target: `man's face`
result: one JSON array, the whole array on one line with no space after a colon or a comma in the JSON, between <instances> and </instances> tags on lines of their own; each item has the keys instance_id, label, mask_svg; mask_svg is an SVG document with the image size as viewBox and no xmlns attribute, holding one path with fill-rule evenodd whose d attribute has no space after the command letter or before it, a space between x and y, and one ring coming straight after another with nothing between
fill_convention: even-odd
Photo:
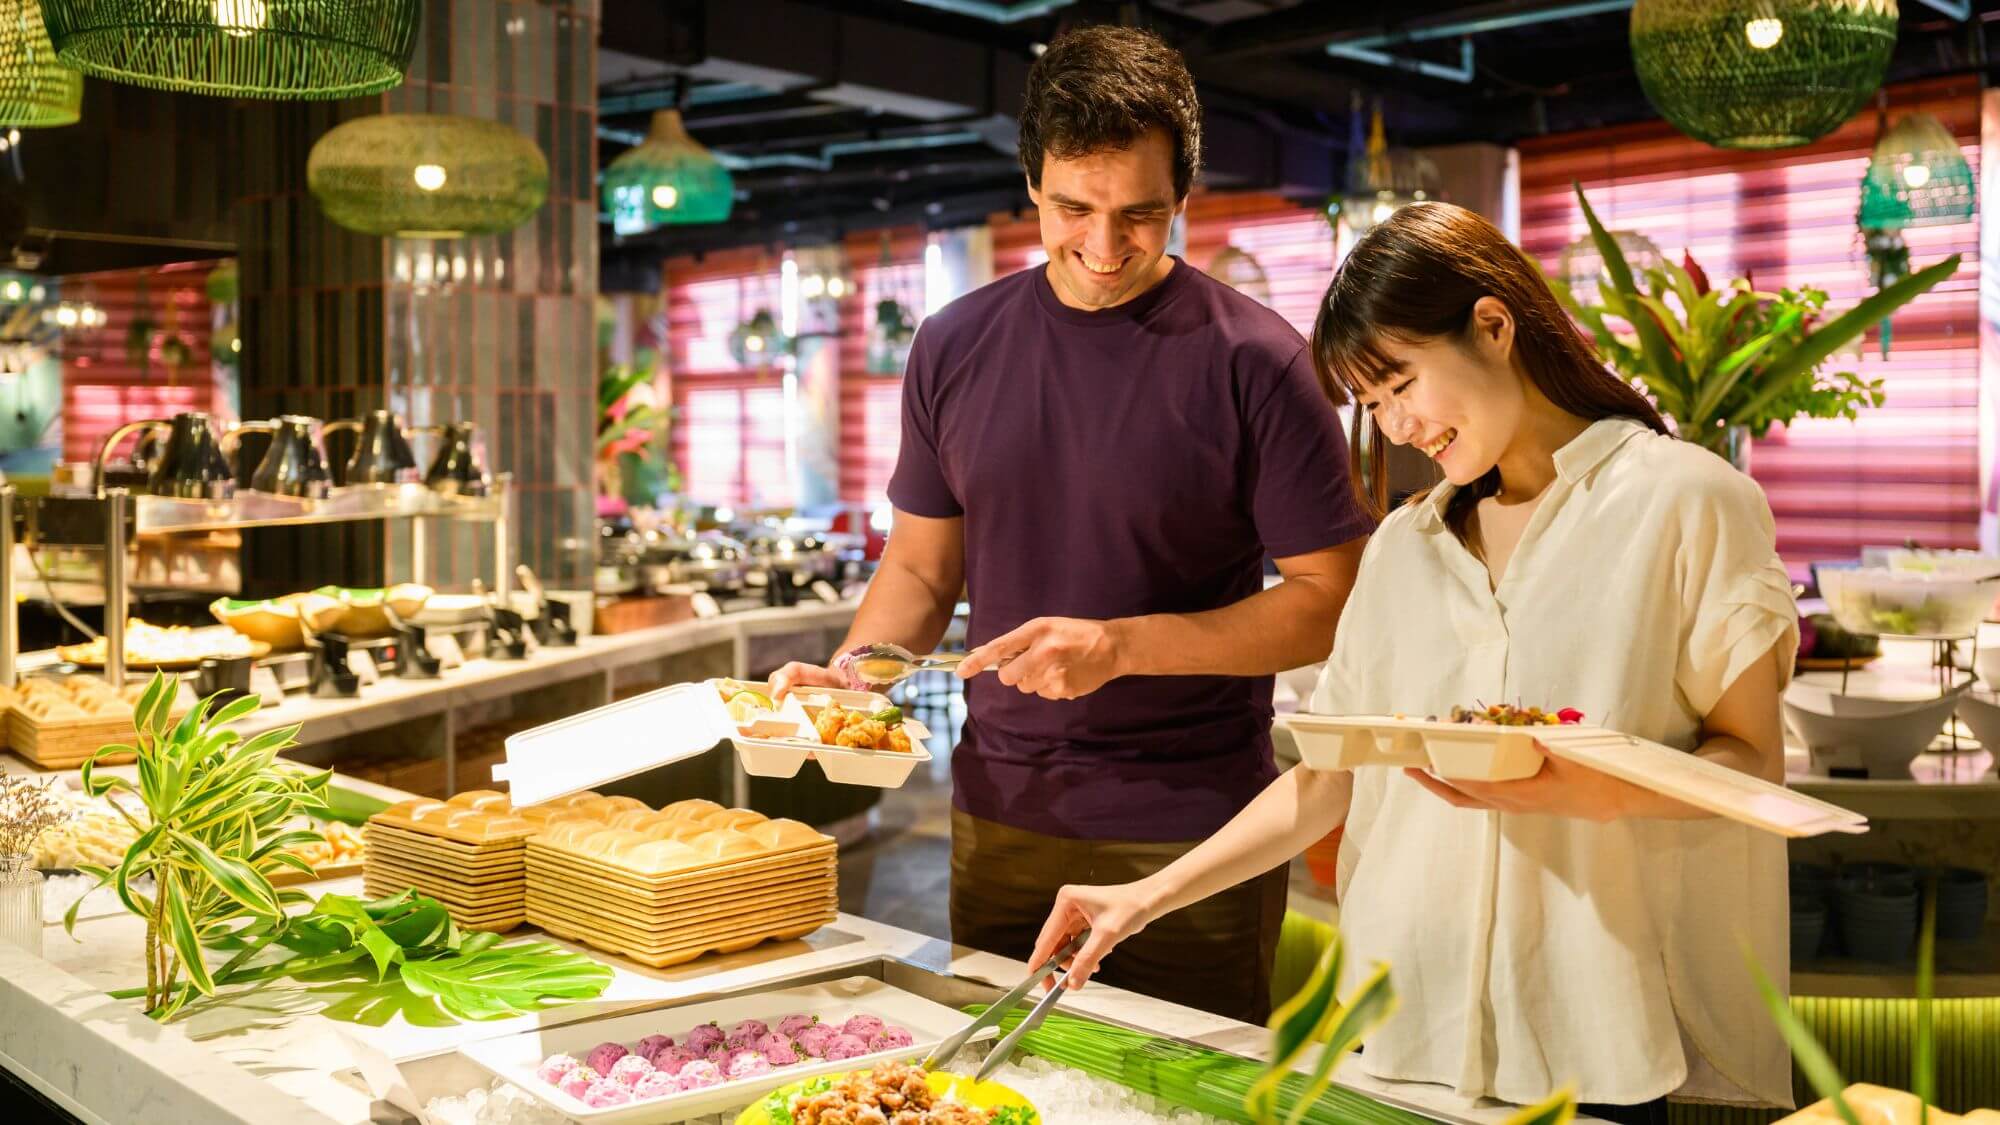
<instances>
[{"instance_id":1,"label":"man's face","mask_svg":"<svg viewBox=\"0 0 2000 1125\"><path fill-rule=\"evenodd\" d=\"M1088 154L1068 160L1045 156L1039 190L1030 185L1030 195L1038 208L1042 241L1049 258L1048 276L1057 296L1067 305L1084 310L1106 309L1134 298L1164 278L1172 264L1164 258L1171 224L1185 202L1174 196L1172 139L1163 129L1150 130L1128 148Z\"/></svg>"}]
</instances>

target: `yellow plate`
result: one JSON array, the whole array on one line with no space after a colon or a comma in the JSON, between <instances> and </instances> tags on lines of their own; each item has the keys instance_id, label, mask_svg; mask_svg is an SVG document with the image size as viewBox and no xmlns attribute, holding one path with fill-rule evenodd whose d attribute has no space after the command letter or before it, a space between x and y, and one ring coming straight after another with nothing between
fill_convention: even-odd
<instances>
[{"instance_id":1,"label":"yellow plate","mask_svg":"<svg viewBox=\"0 0 2000 1125\"><path fill-rule=\"evenodd\" d=\"M926 1076L934 1094L941 1098L950 1095L963 1104L978 1109L1023 1108L1035 1113L1034 1121L1040 1122L1039 1114L1030 1101L1017 1092L995 1081L975 1083L972 1077L944 1072L931 1072ZM829 1085L847 1076L843 1073L805 1080L782 1087L743 1110L735 1120L735 1125L774 1125L783 1119L773 1118L765 1108L769 1099L782 1096L787 1099L805 1086L826 1081Z\"/></svg>"}]
</instances>

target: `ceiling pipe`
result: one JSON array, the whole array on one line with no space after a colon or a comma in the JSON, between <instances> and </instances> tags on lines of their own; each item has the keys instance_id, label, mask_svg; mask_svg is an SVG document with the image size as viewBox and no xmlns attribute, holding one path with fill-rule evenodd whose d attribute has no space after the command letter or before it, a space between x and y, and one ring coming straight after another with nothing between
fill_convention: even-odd
<instances>
[{"instance_id":1,"label":"ceiling pipe","mask_svg":"<svg viewBox=\"0 0 2000 1125\"><path fill-rule=\"evenodd\" d=\"M906 0L908 3L1001 24L1010 24L1044 16L1072 5L1076 0L1026 0L1016 3L993 2L993 0Z\"/></svg>"},{"instance_id":2,"label":"ceiling pipe","mask_svg":"<svg viewBox=\"0 0 2000 1125\"><path fill-rule=\"evenodd\" d=\"M1329 56L1420 74L1432 78L1470 85L1476 76L1472 35L1629 10L1635 0L1580 0L1576 2L1533 11L1498 13L1488 16L1424 25L1383 33L1343 37L1324 46ZM1456 66L1386 51L1387 46L1459 38L1459 60Z\"/></svg>"}]
</instances>

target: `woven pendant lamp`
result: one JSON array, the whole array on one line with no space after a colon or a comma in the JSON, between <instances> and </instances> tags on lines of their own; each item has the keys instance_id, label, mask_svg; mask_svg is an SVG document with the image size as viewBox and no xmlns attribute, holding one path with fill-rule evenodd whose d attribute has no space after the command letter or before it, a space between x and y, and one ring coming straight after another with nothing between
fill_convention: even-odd
<instances>
[{"instance_id":1,"label":"woven pendant lamp","mask_svg":"<svg viewBox=\"0 0 2000 1125\"><path fill-rule=\"evenodd\" d=\"M0 126L53 127L73 124L80 118L83 74L59 63L46 30L37 0L0 0Z\"/></svg>"},{"instance_id":2,"label":"woven pendant lamp","mask_svg":"<svg viewBox=\"0 0 2000 1125\"><path fill-rule=\"evenodd\" d=\"M1717 148L1766 149L1804 145L1834 130L1865 104L1881 83L1897 38L1897 0L1637 0L1631 13L1630 40L1635 68L1648 101L1677 129Z\"/></svg>"},{"instance_id":3,"label":"woven pendant lamp","mask_svg":"<svg viewBox=\"0 0 2000 1125\"><path fill-rule=\"evenodd\" d=\"M1441 198L1439 187L1441 178L1433 160L1419 152L1388 146L1381 108L1377 104L1372 113L1366 146L1360 160L1349 163L1347 191L1328 204L1328 218L1341 220L1357 238L1404 206Z\"/></svg>"},{"instance_id":4,"label":"woven pendant lamp","mask_svg":"<svg viewBox=\"0 0 2000 1125\"><path fill-rule=\"evenodd\" d=\"M526 221L548 196L549 170L545 157L533 142L509 125L489 120L433 114L384 114L354 119L331 130L314 145L307 163L308 187L331 221L366 234L420 238L451 238L508 231Z\"/></svg>"},{"instance_id":5,"label":"woven pendant lamp","mask_svg":"<svg viewBox=\"0 0 2000 1125\"><path fill-rule=\"evenodd\" d=\"M1953 224L1971 220L1975 212L1976 190L1973 173L1956 140L1933 115L1916 112L1902 118L1884 132L1874 148L1862 184L1856 224L1864 231L1889 231L1915 227Z\"/></svg>"},{"instance_id":6,"label":"woven pendant lamp","mask_svg":"<svg viewBox=\"0 0 2000 1125\"><path fill-rule=\"evenodd\" d=\"M40 0L50 37L61 61L89 75L147 87L193 93L275 99L338 99L379 92L401 84L409 65L422 17L422 0Z\"/></svg>"},{"instance_id":7,"label":"woven pendant lamp","mask_svg":"<svg viewBox=\"0 0 2000 1125\"><path fill-rule=\"evenodd\" d=\"M711 152L695 141L686 131L678 110L668 109L655 112L646 140L615 158L603 171L602 199L617 235L635 234L667 224L719 223L727 220L733 207L734 185L732 177Z\"/></svg>"}]
</instances>

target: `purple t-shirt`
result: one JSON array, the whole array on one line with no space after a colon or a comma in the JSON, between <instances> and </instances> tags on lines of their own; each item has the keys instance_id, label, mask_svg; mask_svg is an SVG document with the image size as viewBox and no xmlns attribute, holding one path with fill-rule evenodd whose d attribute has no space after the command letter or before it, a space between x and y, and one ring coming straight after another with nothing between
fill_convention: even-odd
<instances>
[{"instance_id":1,"label":"purple t-shirt","mask_svg":"<svg viewBox=\"0 0 2000 1125\"><path fill-rule=\"evenodd\" d=\"M888 492L897 510L935 519L963 516L971 643L978 645L1041 615L1097 619L1215 610L1261 591L1263 559L1308 553L1353 540L1372 528L1348 487L1346 448L1335 411L1318 386L1305 342L1282 317L1178 260L1163 283L1121 306L1089 313L1060 304L1040 267L1021 271L958 299L925 321L914 342L903 389L901 453ZM1176 841L1202 838L1219 828L1276 776L1269 741L1272 677L1124 677L1076 701L1044 701L982 674L965 685L969 718L953 759L955 805L972 815L1043 834L1097 840Z\"/></svg>"}]
</instances>

